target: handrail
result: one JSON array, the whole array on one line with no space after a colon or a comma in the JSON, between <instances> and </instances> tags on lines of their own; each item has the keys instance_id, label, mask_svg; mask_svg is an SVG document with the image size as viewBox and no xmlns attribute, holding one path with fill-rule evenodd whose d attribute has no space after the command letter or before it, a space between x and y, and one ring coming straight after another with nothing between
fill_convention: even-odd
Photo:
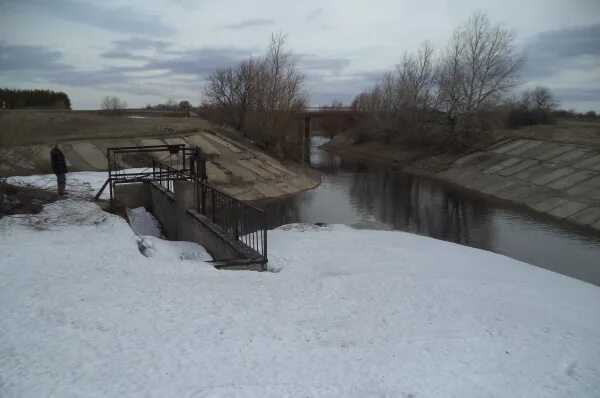
<instances>
[{"instance_id":1,"label":"handrail","mask_svg":"<svg viewBox=\"0 0 600 398\"><path fill-rule=\"evenodd\" d=\"M242 201L216 188L200 177L187 171L182 171L154 160L153 165L155 172L153 180L157 182L169 192L174 193L174 180L188 180L194 184L194 210L207 218L214 224L220 227L228 238L241 242L255 254L254 259L259 263L267 263L267 219L265 211Z\"/></svg>"},{"instance_id":2,"label":"handrail","mask_svg":"<svg viewBox=\"0 0 600 398\"><path fill-rule=\"evenodd\" d=\"M174 181L190 181L194 187L194 207L196 211L204 216L220 228L227 237L241 243L252 253L251 257L253 261L263 264L267 262L267 219L265 211L221 191L207 182L205 172L205 156L196 148L189 148L182 144L175 145L159 145L120 147L107 149L108 166L109 178L103 188L108 184L111 198L111 206L114 202L114 184L137 182L156 182L169 192L174 193L175 187ZM128 155L138 162L147 165L151 161L151 165L140 171L127 170L129 164ZM172 164L168 164L163 160L157 159L159 153L169 153L166 157Z\"/></svg>"}]
</instances>

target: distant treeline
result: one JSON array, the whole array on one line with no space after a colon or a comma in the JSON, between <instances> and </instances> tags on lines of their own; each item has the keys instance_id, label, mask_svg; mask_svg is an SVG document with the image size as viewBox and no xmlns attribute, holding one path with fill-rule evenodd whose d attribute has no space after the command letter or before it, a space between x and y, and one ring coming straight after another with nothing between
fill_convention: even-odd
<instances>
[{"instance_id":1,"label":"distant treeline","mask_svg":"<svg viewBox=\"0 0 600 398\"><path fill-rule=\"evenodd\" d=\"M42 90L38 89L30 90L4 89L0 89L0 106L10 109L71 109L71 103L67 94L63 92L57 92L49 90Z\"/></svg>"}]
</instances>

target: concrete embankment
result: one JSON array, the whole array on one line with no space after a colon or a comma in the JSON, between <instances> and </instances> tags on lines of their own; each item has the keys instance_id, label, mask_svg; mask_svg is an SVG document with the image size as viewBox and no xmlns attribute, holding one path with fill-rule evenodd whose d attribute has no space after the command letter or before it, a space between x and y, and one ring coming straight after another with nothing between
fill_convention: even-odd
<instances>
[{"instance_id":1,"label":"concrete embankment","mask_svg":"<svg viewBox=\"0 0 600 398\"><path fill-rule=\"evenodd\" d=\"M486 150L470 154L459 159L447 170L436 174L434 176L470 189L523 205L537 211L600 231L600 150L586 146L558 143L532 139L510 139L499 143Z\"/></svg>"},{"instance_id":2,"label":"concrete embankment","mask_svg":"<svg viewBox=\"0 0 600 398\"><path fill-rule=\"evenodd\" d=\"M483 194L529 207L535 211L600 231L600 149L593 146L560 143L536 139L512 138L501 141L485 150L462 156L450 153L442 153L434 156L421 152L391 147L384 150L377 150L376 144L344 145L325 145L327 149L346 155L395 165L408 172L422 174Z\"/></svg>"},{"instance_id":3,"label":"concrete embankment","mask_svg":"<svg viewBox=\"0 0 600 398\"><path fill-rule=\"evenodd\" d=\"M266 154L249 144L243 143L226 134L211 130L203 130L184 135L170 134L166 137L146 137L67 141L62 141L62 148L67 160L70 171L94 171L107 170L106 147L176 144L183 144L200 147L208 156L207 171L209 181L219 189L241 200L249 201L275 198L297 193L317 186L321 182L318 173L292 162L282 162ZM49 155L51 149L50 145L31 145L5 149L0 148L0 171L14 175L25 175L51 173ZM141 164L130 163L130 167L141 167Z\"/></svg>"}]
</instances>

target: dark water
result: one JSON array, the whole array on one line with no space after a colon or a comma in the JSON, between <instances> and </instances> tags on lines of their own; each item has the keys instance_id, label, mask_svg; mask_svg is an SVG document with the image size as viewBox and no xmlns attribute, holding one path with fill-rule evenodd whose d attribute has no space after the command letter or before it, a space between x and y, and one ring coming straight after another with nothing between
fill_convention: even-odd
<instances>
[{"instance_id":1,"label":"dark water","mask_svg":"<svg viewBox=\"0 0 600 398\"><path fill-rule=\"evenodd\" d=\"M344 224L360 228L398 230L411 232L495 252L595 284L600 286L600 235L535 213L522 208L509 205L426 178L404 173L379 164L345 158L317 148L317 144L323 144L323 140L315 136L311 150L311 165L322 172L322 184L318 187L289 198L266 204L272 227L294 222Z\"/></svg>"}]
</instances>

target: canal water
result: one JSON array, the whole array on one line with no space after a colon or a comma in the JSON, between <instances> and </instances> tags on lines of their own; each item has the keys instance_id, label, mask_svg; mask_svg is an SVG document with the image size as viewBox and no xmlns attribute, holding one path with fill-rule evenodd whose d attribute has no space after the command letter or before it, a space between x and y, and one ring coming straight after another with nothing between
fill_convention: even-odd
<instances>
[{"instance_id":1,"label":"canal water","mask_svg":"<svg viewBox=\"0 0 600 398\"><path fill-rule=\"evenodd\" d=\"M270 228L294 222L311 223L344 224L359 228L407 231L498 253L600 286L600 234L514 206L430 179L405 173L377 163L346 158L319 148L327 140L314 136L311 148L311 166L322 173L322 182L319 187L288 198L271 202L264 205L268 212Z\"/></svg>"}]
</instances>

